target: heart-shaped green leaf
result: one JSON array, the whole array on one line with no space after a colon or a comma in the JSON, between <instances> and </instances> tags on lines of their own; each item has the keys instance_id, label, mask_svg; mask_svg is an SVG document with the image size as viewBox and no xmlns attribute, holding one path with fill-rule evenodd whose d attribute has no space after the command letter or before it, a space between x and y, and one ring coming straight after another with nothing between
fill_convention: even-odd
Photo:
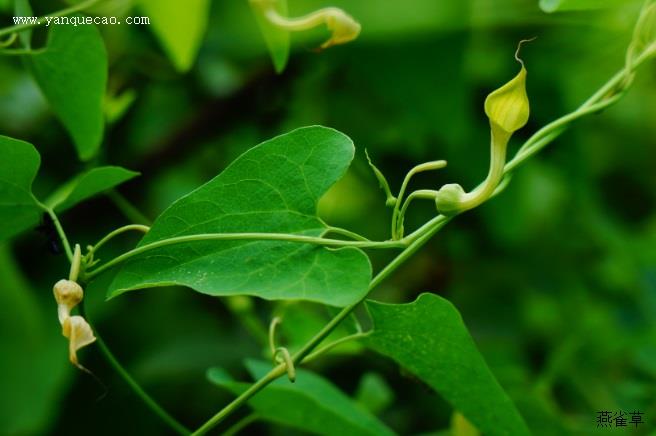
<instances>
[{"instance_id":1,"label":"heart-shaped green leaf","mask_svg":"<svg viewBox=\"0 0 656 436\"><path fill-rule=\"evenodd\" d=\"M6 137L0 135L0 223L0 240L8 238L25 230L35 226L40 222L42 214L51 208L57 211L62 211L70 208L81 202L118 185L139 174L119 167L101 167L93 169L75 178L61 187L43 204L32 194L32 184L40 167L40 155L33 145L26 142Z\"/></svg>"},{"instance_id":2,"label":"heart-shaped green leaf","mask_svg":"<svg viewBox=\"0 0 656 436\"><path fill-rule=\"evenodd\" d=\"M97 28L92 25L74 26L53 24L49 34L48 44L43 52L29 57L34 77L53 110L73 138L79 157L83 160L88 160L96 154L102 142L104 127L103 102L107 81L108 68L107 55L102 38Z\"/></svg>"},{"instance_id":3,"label":"heart-shaped green leaf","mask_svg":"<svg viewBox=\"0 0 656 436\"><path fill-rule=\"evenodd\" d=\"M295 384L284 378L278 379L247 402L262 419L305 430L313 434L328 435L347 435L370 436L393 435L394 432L323 377L303 369L297 369ZM210 381L239 395L251 385L247 383L232 381L220 368L213 368L208 371L208 377ZM246 365L252 376L256 379L263 377L271 368L271 363L252 360L247 360Z\"/></svg>"},{"instance_id":4,"label":"heart-shaped green leaf","mask_svg":"<svg viewBox=\"0 0 656 436\"><path fill-rule=\"evenodd\" d=\"M530 434L525 422L488 367L468 332L457 309L448 301L434 294L422 294L415 302L407 304L385 304L367 300L367 306L374 322L374 331L364 339L365 344L378 352L391 358L437 391L485 435L493 436Z\"/></svg>"},{"instance_id":5,"label":"heart-shaped green leaf","mask_svg":"<svg viewBox=\"0 0 656 436\"><path fill-rule=\"evenodd\" d=\"M318 237L327 231L326 225L315 215L318 199L345 173L353 157L354 146L348 137L332 129L316 126L299 129L266 142L248 151L214 179L177 201L160 215L138 246L181 236L204 234L252 232L286 233ZM184 285L200 292L216 296L237 295L253 295L268 299L301 299L337 306L346 306L366 295L371 275L371 268L368 258L361 250L352 248L332 249L304 243L281 241L219 241L215 240L180 243L152 249L127 260L116 276L108 292L110 298L129 290L168 285Z\"/></svg>"},{"instance_id":6,"label":"heart-shaped green leaf","mask_svg":"<svg viewBox=\"0 0 656 436\"><path fill-rule=\"evenodd\" d=\"M33 181L38 171L40 164L40 155L31 144L0 135L0 223L0 241L24 230L34 226L38 223L44 210L34 196L31 190Z\"/></svg>"}]
</instances>

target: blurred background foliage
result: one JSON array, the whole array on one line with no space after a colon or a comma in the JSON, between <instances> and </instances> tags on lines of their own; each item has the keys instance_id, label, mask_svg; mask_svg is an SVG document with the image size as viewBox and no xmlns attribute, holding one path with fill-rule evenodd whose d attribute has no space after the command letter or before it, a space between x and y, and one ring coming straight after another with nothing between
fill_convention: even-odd
<instances>
[{"instance_id":1,"label":"blurred background foliage","mask_svg":"<svg viewBox=\"0 0 656 436\"><path fill-rule=\"evenodd\" d=\"M176 72L147 26L101 26L109 57L108 113L111 117L101 155L91 163L80 163L70 141L18 57L0 58L0 133L35 143L44 160L35 191L46 195L67 178L92 165L112 163L143 173L119 190L152 219L178 198L214 176L242 152L262 141L302 125L323 124L351 136L359 150L349 174L321 201L320 212L326 221L381 240L388 237L389 211L363 156L365 147L396 189L413 164L436 159L449 160L447 169L417 177L414 187L436 189L444 183L457 182L469 189L485 177L488 163L488 126L482 107L485 96L515 75L518 68L512 56L519 39L539 37L523 49L532 113L529 125L512 138L514 149L538 127L573 109L624 65L624 55L641 2L627 1L612 9L545 14L535 0L398 1L288 0L292 17L327 5L343 7L363 25L360 38L353 43L317 54L314 50L326 37L324 29L293 35L293 50L286 72L276 76L247 1L213 2L206 34L195 66L185 75ZM645 422L630 434L651 434L656 428L656 175L656 66L652 61L639 71L634 87L616 107L578 123L545 151L519 170L503 195L451 223L407 265L372 293L376 300L407 303L424 291L436 292L455 303L496 377L517 403L535 435L592 434L595 429L598 410L642 410ZM166 430L105 363L96 346L83 351L82 360L108 388L66 363L66 340L60 336L51 284L68 274L65 257L49 255L44 236L33 230L0 249L0 432L7 434L166 434ZM272 303L251 299L216 299L178 288L136 292L106 303L102 281L88 288L89 317L120 360L152 395L184 423L194 428L231 398L206 381L205 370L218 365L245 380L244 357L264 357L263 331L273 315L283 315L282 338L293 349L329 319L328 311L312 304ZM452 411L439 396L398 370L394 364L356 346L345 346L311 365L402 434L433 433L447 429ZM63 224L73 239L90 243L126 220L107 197L95 199L63 215ZM418 204L408 218L406 228L415 228L435 213L431 204ZM246 431L293 435L292 429L257 422ZM63 8L61 2L44 0L32 5L39 14ZM105 252L128 250L137 240L127 236ZM10 23L12 0L0 1L4 23ZM373 265L382 266L388 255L375 253ZM34 38L45 39L45 29L37 30Z\"/></svg>"}]
</instances>

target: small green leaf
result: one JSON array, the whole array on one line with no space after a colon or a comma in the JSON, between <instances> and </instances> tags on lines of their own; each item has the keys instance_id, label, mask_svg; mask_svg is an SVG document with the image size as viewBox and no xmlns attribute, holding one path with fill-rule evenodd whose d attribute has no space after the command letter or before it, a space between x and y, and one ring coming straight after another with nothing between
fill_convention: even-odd
<instances>
[{"instance_id":1,"label":"small green leaf","mask_svg":"<svg viewBox=\"0 0 656 436\"><path fill-rule=\"evenodd\" d=\"M0 135L0 223L0 241L36 225L40 220L43 210L31 191L32 184L40 165L40 155L31 144Z\"/></svg>"},{"instance_id":2,"label":"small green leaf","mask_svg":"<svg viewBox=\"0 0 656 436\"><path fill-rule=\"evenodd\" d=\"M250 4L258 25L268 47L276 72L280 73L284 70L289 58L290 44L290 32L273 24L265 17L264 12L267 8L263 7L271 0L250 0ZM273 6L281 16L288 16L287 0L274 0Z\"/></svg>"},{"instance_id":3,"label":"small green leaf","mask_svg":"<svg viewBox=\"0 0 656 436\"><path fill-rule=\"evenodd\" d=\"M150 17L152 29L175 66L181 72L188 71L192 67L197 55L207 28L210 4L210 0L186 0L183 5L179 0L139 0L140 7L146 16Z\"/></svg>"},{"instance_id":4,"label":"small green leaf","mask_svg":"<svg viewBox=\"0 0 656 436\"><path fill-rule=\"evenodd\" d=\"M285 378L279 378L247 402L262 419L322 435L378 435L393 435L394 432L323 377L303 369L297 369L297 379L294 384ZM247 383L230 381L220 369L214 367L207 372L210 381L239 395L251 385ZM245 363L252 376L257 379L263 377L271 368L271 363L250 360Z\"/></svg>"},{"instance_id":5,"label":"small green leaf","mask_svg":"<svg viewBox=\"0 0 656 436\"><path fill-rule=\"evenodd\" d=\"M117 186L139 175L140 174L120 167L110 166L105 167L98 167L76 177L63 185L47 199L45 203L47 206L56 210L65 210L94 196Z\"/></svg>"},{"instance_id":6,"label":"small green leaf","mask_svg":"<svg viewBox=\"0 0 656 436\"><path fill-rule=\"evenodd\" d=\"M626 4L626 0L540 0L540 8L544 11L549 13L554 12L584 10L601 9L611 7L621 6Z\"/></svg>"},{"instance_id":7,"label":"small green leaf","mask_svg":"<svg viewBox=\"0 0 656 436\"><path fill-rule=\"evenodd\" d=\"M53 110L73 138L79 157L83 160L88 160L96 154L102 142L104 128L103 101L107 80L108 68L107 55L102 38L97 28L92 25L77 26L63 25L52 25L47 46L43 52L30 57L33 75Z\"/></svg>"},{"instance_id":8,"label":"small green leaf","mask_svg":"<svg viewBox=\"0 0 656 436\"><path fill-rule=\"evenodd\" d=\"M179 236L215 233L263 232L293 234L320 237L328 228L315 214L318 199L345 173L353 157L355 147L348 137L332 129L315 126L299 129L265 142L245 153L214 179L177 201L160 215L138 246ZM127 260L119 271L108 291L108 297L114 297L126 291L160 286L183 285L214 296L251 295L267 299L301 299L341 307L355 302L366 294L371 276L371 266L367 257L361 250L352 248L330 249L316 245L281 241L247 241L205 241L182 243L156 248Z\"/></svg>"},{"instance_id":9,"label":"small green leaf","mask_svg":"<svg viewBox=\"0 0 656 436\"><path fill-rule=\"evenodd\" d=\"M489 369L468 332L459 313L450 302L434 294L422 294L415 302L407 304L384 304L368 300L367 305L374 322L374 332L364 339L365 344L378 352L391 358L437 391L485 435L528 435L529 431L524 421Z\"/></svg>"}]
</instances>

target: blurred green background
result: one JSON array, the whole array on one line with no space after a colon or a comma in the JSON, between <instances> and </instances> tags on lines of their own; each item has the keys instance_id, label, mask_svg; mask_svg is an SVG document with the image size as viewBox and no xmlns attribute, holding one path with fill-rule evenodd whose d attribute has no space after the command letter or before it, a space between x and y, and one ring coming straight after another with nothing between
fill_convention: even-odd
<instances>
[{"instance_id":1,"label":"blurred green background","mask_svg":"<svg viewBox=\"0 0 656 436\"><path fill-rule=\"evenodd\" d=\"M266 48L246 1L213 2L208 30L194 68L186 75L177 74L147 27L127 26L101 27L110 58L109 95L134 94L134 102L108 127L101 157L88 164L79 163L70 140L17 56L0 58L0 133L35 143L44 161L34 192L45 194L89 165L111 163L142 172L143 176L118 189L153 219L173 201L214 176L242 152L262 141L300 126L322 124L349 134L359 150L349 174L323 199L319 210L326 221L381 240L388 237L389 210L363 155L365 147L397 191L405 173L418 162L448 159L447 169L417 177L413 187L435 189L445 183L459 182L468 190L487 174L489 130L482 106L485 96L515 75L519 67L512 57L519 39L539 37L523 48L532 113L530 123L512 138L511 152L540 126L572 110L624 65L624 55L641 2L628 1L614 9L544 14L536 0L326 0L288 0L292 16L330 5L344 8L363 25L357 41L316 54L314 50L326 37L325 29L293 35L294 49L285 73L275 76ZM656 413L656 64L652 61L639 71L634 87L618 105L580 122L516 173L509 188L495 200L457 219L371 296L386 302L408 302L424 291L436 292L455 303L495 375L517 404L532 430L539 435L613 433L656 434ZM49 255L44 237L33 230L0 249L0 434L166 434L167 430L113 372L94 345L81 352L82 361L106 387L68 364L51 288L68 271L65 257ZM329 312L315 305L212 298L179 288L134 292L105 304L102 282L88 288L89 317L120 360L154 397L189 427L197 427L231 398L205 380L206 368L219 365L244 379L243 358L266 356L260 334L274 314L286 314L281 333L292 350L330 318ZM447 429L452 410L441 398L383 358L351 345L311 365L346 392L363 398L375 378L380 418L401 434L429 433ZM101 196L61 216L70 238L90 244L126 220L108 198ZM636 429L595 429L598 410L642 410L645 423ZM406 228L415 228L436 213L430 204L418 204L408 217ZM246 433L289 435L297 430L257 422ZM43 0L32 6L40 13L61 9L61 2ZM116 253L131 248L136 237L126 237L111 244ZM10 23L13 1L0 1L4 23ZM373 264L379 267L389 258L378 253Z\"/></svg>"}]
</instances>

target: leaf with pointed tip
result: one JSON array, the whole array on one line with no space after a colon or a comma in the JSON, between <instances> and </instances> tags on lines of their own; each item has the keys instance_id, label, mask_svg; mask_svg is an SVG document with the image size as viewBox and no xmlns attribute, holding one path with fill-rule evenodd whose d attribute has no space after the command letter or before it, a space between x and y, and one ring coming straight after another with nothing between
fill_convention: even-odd
<instances>
[{"instance_id":1,"label":"leaf with pointed tip","mask_svg":"<svg viewBox=\"0 0 656 436\"><path fill-rule=\"evenodd\" d=\"M33 12L29 0L15 0L14 12L16 16L21 17L29 17L33 16ZM31 45L32 29L27 29L18 33L20 44L23 48L30 49Z\"/></svg>"},{"instance_id":2,"label":"leaf with pointed tip","mask_svg":"<svg viewBox=\"0 0 656 436\"><path fill-rule=\"evenodd\" d=\"M73 139L80 159L88 160L96 154L102 142L104 127L103 102L107 81L108 69L107 55L102 37L94 25L73 26L67 25L53 25L50 31L47 45L43 52L30 56L31 69L34 77L53 110Z\"/></svg>"},{"instance_id":3,"label":"leaf with pointed tip","mask_svg":"<svg viewBox=\"0 0 656 436\"><path fill-rule=\"evenodd\" d=\"M457 309L448 301L434 294L421 294L415 302L407 304L386 304L367 300L367 306L374 323L373 332L363 339L364 343L374 350L392 359L436 390L484 434L493 436L530 434L525 422L488 367L468 332Z\"/></svg>"},{"instance_id":4,"label":"leaf with pointed tip","mask_svg":"<svg viewBox=\"0 0 656 436\"><path fill-rule=\"evenodd\" d=\"M108 166L95 168L74 178L63 185L44 202L47 206L56 210L63 210L68 209L92 197L117 186L139 175L139 173L115 166Z\"/></svg>"},{"instance_id":5,"label":"leaf with pointed tip","mask_svg":"<svg viewBox=\"0 0 656 436\"><path fill-rule=\"evenodd\" d=\"M156 242L187 235L251 232L283 233L319 237L327 231L327 226L315 215L318 199L345 173L354 155L354 145L348 137L330 128L314 126L299 129L265 142L246 152L215 178L177 201L161 214L140 243L141 247ZM371 266L367 257L361 250L352 248L330 249L317 245L283 241L214 241L180 243L151 249L129 259L123 264L108 291L109 299L130 290L179 284L213 296L252 295L267 299L300 299L342 307L357 301L366 294L371 276Z\"/></svg>"},{"instance_id":6,"label":"leaf with pointed tip","mask_svg":"<svg viewBox=\"0 0 656 436\"><path fill-rule=\"evenodd\" d=\"M210 0L186 0L183 5L179 0L139 0L140 6L145 15L151 19L151 27L178 71L184 72L191 69L198 53L208 25Z\"/></svg>"},{"instance_id":7,"label":"leaf with pointed tip","mask_svg":"<svg viewBox=\"0 0 656 436\"><path fill-rule=\"evenodd\" d=\"M4 136L0 136L0 223L0 241L36 225L44 211L32 193L32 184L40 165L40 155L31 144Z\"/></svg>"},{"instance_id":8,"label":"leaf with pointed tip","mask_svg":"<svg viewBox=\"0 0 656 436\"><path fill-rule=\"evenodd\" d=\"M276 72L280 73L284 70L289 58L290 44L290 32L271 23L266 17L264 13L265 7L272 0L250 0L250 4L258 25L263 36L271 56ZM272 5L281 16L287 16L288 13L287 0L275 0Z\"/></svg>"},{"instance_id":9,"label":"leaf with pointed tip","mask_svg":"<svg viewBox=\"0 0 656 436\"><path fill-rule=\"evenodd\" d=\"M284 378L277 379L247 402L262 419L297 428L316 434L327 435L355 435L370 436L393 435L394 432L323 377L303 369L296 369L297 377L295 384ZM210 381L238 395L248 388L251 384L233 381L219 368L213 368L208 371L208 377ZM271 363L252 360L247 360L246 365L252 376L256 379L263 377L271 368Z\"/></svg>"}]
</instances>

